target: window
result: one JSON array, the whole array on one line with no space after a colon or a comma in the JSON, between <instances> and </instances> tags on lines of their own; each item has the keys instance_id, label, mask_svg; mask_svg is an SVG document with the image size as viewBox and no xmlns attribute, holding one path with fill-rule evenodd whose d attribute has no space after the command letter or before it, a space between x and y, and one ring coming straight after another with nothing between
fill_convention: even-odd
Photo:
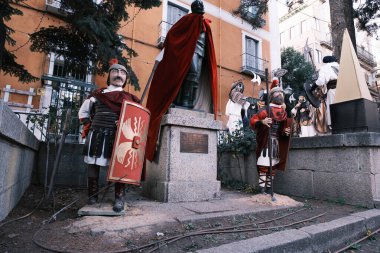
<instances>
[{"instance_id":1,"label":"window","mask_svg":"<svg viewBox=\"0 0 380 253\"><path fill-rule=\"evenodd\" d=\"M250 75L253 73L259 74L261 77L265 75L264 69L264 65L268 62L262 59L262 39L246 32L242 30L242 62L241 73L244 73Z\"/></svg>"},{"instance_id":2,"label":"window","mask_svg":"<svg viewBox=\"0 0 380 253\"><path fill-rule=\"evenodd\" d=\"M254 39L247 36L245 36L245 64L248 68L257 69L258 69L259 65L258 56L258 41Z\"/></svg>"},{"instance_id":3,"label":"window","mask_svg":"<svg viewBox=\"0 0 380 253\"><path fill-rule=\"evenodd\" d=\"M290 28L290 39L295 38L297 38L299 35L299 27L300 26L296 25Z\"/></svg>"},{"instance_id":4,"label":"window","mask_svg":"<svg viewBox=\"0 0 380 253\"><path fill-rule=\"evenodd\" d=\"M320 24L319 19L315 18L314 17L315 23L315 29L318 31L320 31Z\"/></svg>"},{"instance_id":5,"label":"window","mask_svg":"<svg viewBox=\"0 0 380 253\"><path fill-rule=\"evenodd\" d=\"M281 44L285 43L286 39L286 33L284 32L283 31L280 35L280 44Z\"/></svg>"},{"instance_id":6,"label":"window","mask_svg":"<svg viewBox=\"0 0 380 253\"><path fill-rule=\"evenodd\" d=\"M170 2L168 2L167 16L168 30L181 18L189 12L189 10L174 4Z\"/></svg>"},{"instance_id":7,"label":"window","mask_svg":"<svg viewBox=\"0 0 380 253\"><path fill-rule=\"evenodd\" d=\"M167 34L171 27L181 18L189 12L189 6L187 6L181 3L174 0L172 1L163 1L163 10L164 8L163 16L163 20L160 22L159 27L159 36L157 42L157 47L162 48L164 42Z\"/></svg>"},{"instance_id":8,"label":"window","mask_svg":"<svg viewBox=\"0 0 380 253\"><path fill-rule=\"evenodd\" d=\"M301 33L305 33L309 31L310 29L310 23L308 19L307 19L301 22Z\"/></svg>"},{"instance_id":9,"label":"window","mask_svg":"<svg viewBox=\"0 0 380 253\"><path fill-rule=\"evenodd\" d=\"M316 49L316 58L318 63L321 63L322 61L322 52L320 50Z\"/></svg>"},{"instance_id":10,"label":"window","mask_svg":"<svg viewBox=\"0 0 380 253\"><path fill-rule=\"evenodd\" d=\"M52 75L57 77L68 78L84 82L86 82L87 76L87 66L81 66L83 67L79 70L75 72L68 72L64 65L64 62L63 57L57 57L56 58L54 54L51 54L51 58L50 62L53 66Z\"/></svg>"}]
</instances>

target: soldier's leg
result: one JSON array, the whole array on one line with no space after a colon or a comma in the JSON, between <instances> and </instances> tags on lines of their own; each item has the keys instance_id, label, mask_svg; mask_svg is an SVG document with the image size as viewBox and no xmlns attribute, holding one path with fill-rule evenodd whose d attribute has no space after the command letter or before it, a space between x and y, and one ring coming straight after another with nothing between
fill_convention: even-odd
<instances>
[{"instance_id":1,"label":"soldier's leg","mask_svg":"<svg viewBox=\"0 0 380 253\"><path fill-rule=\"evenodd\" d=\"M265 187L266 189L266 193L270 194L271 193L272 183L274 179L275 174L275 170L276 169L272 168L272 174L270 174L269 170L269 168L266 174L266 178L267 178Z\"/></svg>"},{"instance_id":2,"label":"soldier's leg","mask_svg":"<svg viewBox=\"0 0 380 253\"><path fill-rule=\"evenodd\" d=\"M115 199L113 209L116 212L120 212L125 209L124 208L125 200L124 201L125 193L125 184L121 183L115 183Z\"/></svg>"},{"instance_id":3,"label":"soldier's leg","mask_svg":"<svg viewBox=\"0 0 380 253\"><path fill-rule=\"evenodd\" d=\"M265 193L265 191L267 183L267 177L268 167L262 166L258 166L259 185L259 190L261 193Z\"/></svg>"},{"instance_id":4,"label":"soldier's leg","mask_svg":"<svg viewBox=\"0 0 380 253\"><path fill-rule=\"evenodd\" d=\"M89 199L88 200L88 204L94 204L96 203L98 199L98 195L97 193L99 190L98 182L100 166L93 164L89 164L88 167L88 195Z\"/></svg>"}]
</instances>

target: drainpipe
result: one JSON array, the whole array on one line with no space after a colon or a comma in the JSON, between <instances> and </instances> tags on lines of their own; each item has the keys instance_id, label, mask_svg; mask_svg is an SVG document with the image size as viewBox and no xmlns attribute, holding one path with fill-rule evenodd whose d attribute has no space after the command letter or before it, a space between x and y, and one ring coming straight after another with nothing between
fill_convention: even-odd
<instances>
[{"instance_id":1,"label":"drainpipe","mask_svg":"<svg viewBox=\"0 0 380 253\"><path fill-rule=\"evenodd\" d=\"M135 37L135 16L136 8L137 7L133 6L133 12L132 19L133 17L132 26L132 31L131 46L132 51L134 47ZM132 66L133 58L132 55L130 59L130 65L132 70ZM128 88L128 92L130 93L131 86L129 83Z\"/></svg>"},{"instance_id":2,"label":"drainpipe","mask_svg":"<svg viewBox=\"0 0 380 253\"><path fill-rule=\"evenodd\" d=\"M219 107L219 111L222 116L221 99L221 82L222 58L222 52L221 47L222 49L222 44L221 35L222 37L221 23L222 19L221 14L221 0L219 0ZM218 114L217 116L219 116Z\"/></svg>"}]
</instances>

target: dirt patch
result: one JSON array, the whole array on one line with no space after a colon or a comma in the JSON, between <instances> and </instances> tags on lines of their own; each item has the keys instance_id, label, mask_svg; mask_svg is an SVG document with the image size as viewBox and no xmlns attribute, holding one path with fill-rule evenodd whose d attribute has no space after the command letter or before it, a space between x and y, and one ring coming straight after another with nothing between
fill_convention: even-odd
<instances>
[{"instance_id":1,"label":"dirt patch","mask_svg":"<svg viewBox=\"0 0 380 253\"><path fill-rule=\"evenodd\" d=\"M257 231L239 232L235 231L201 234L203 235L194 235L169 243L160 243L158 248L155 252L175 253L182 252L189 252L204 248L208 248L227 243L259 236L287 229L283 227L323 213L324 215L311 221L307 221L291 226L291 229L329 221L357 212L364 211L364 208L336 203L308 199L294 198L298 201L303 203L304 207L290 209L254 215L244 215L225 218L216 218L200 222L195 222L166 226L157 226L154 232L142 233L119 232L96 234L86 231L75 233L68 233L67 228L75 219L80 219L77 215L77 210L85 204L86 189L58 188L54 194L54 200L45 201L33 214L24 219L12 222L0 227L0 252L52 252L41 247L52 249L58 252L81 252L96 251L103 252L134 248L161 241L174 236L198 232L202 230L219 229L234 226L240 229L252 229ZM20 202L3 222L20 217L32 211L43 195L43 188L36 186L31 186L26 192ZM79 201L57 216L57 220L52 223L46 223L53 213L78 198ZM378 241L372 239L366 248L366 252L379 252ZM258 201L265 201L262 196L257 195L252 198ZM260 224L258 223L277 218L277 220ZM269 230L259 229L265 227L273 227ZM153 246L145 249L145 253L151 250ZM304 209L292 215L292 213L302 208ZM33 243L33 238L40 246ZM278 219L287 214L291 215ZM366 246L363 242L361 245Z\"/></svg>"}]
</instances>

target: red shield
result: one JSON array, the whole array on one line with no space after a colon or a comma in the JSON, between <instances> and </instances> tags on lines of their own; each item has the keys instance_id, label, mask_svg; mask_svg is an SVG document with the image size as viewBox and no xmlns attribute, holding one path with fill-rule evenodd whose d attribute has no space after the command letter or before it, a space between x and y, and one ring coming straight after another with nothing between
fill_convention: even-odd
<instances>
[{"instance_id":1,"label":"red shield","mask_svg":"<svg viewBox=\"0 0 380 253\"><path fill-rule=\"evenodd\" d=\"M118 127L109 168L108 167L107 180L110 181L139 185L140 184L145 152L146 142L148 131L150 115L149 110L136 103L131 102L124 100L123 103L120 115Z\"/></svg>"}]
</instances>

